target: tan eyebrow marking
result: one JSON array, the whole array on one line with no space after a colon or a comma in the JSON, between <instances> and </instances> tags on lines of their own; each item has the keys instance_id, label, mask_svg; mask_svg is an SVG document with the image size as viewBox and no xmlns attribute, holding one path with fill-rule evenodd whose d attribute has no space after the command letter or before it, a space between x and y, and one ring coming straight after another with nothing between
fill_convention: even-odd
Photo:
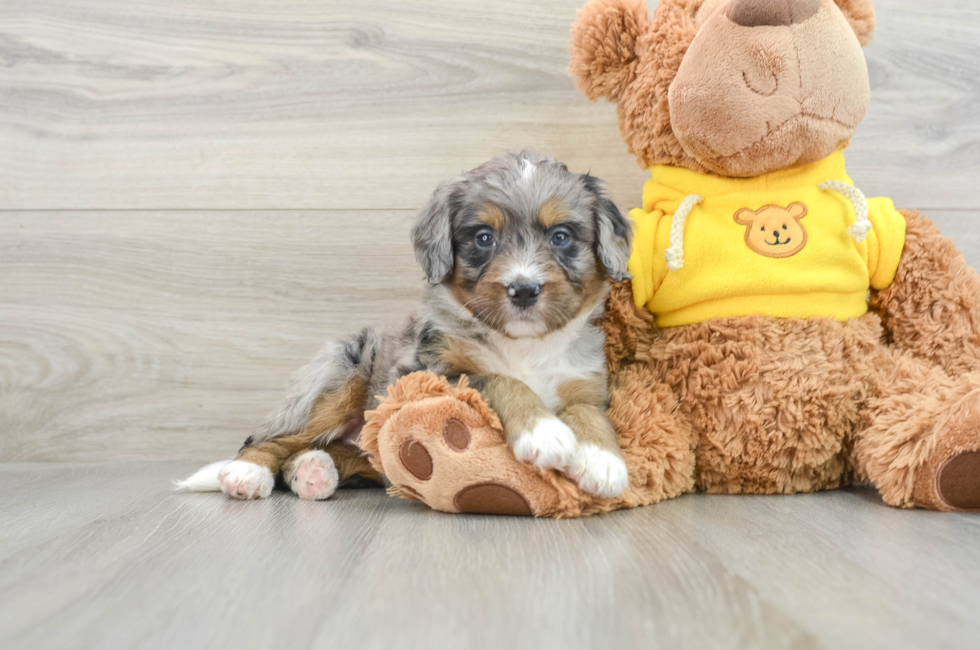
<instances>
[{"instance_id":1,"label":"tan eyebrow marking","mask_svg":"<svg viewBox=\"0 0 980 650\"><path fill-rule=\"evenodd\" d=\"M489 226L498 232L502 231L504 223L504 215L500 208L495 205L487 203L483 205L478 214L478 219L483 223Z\"/></svg>"},{"instance_id":2,"label":"tan eyebrow marking","mask_svg":"<svg viewBox=\"0 0 980 650\"><path fill-rule=\"evenodd\" d=\"M540 224L546 228L549 228L564 222L569 218L570 213L559 198L555 197L548 201L540 208L538 218Z\"/></svg>"}]
</instances>

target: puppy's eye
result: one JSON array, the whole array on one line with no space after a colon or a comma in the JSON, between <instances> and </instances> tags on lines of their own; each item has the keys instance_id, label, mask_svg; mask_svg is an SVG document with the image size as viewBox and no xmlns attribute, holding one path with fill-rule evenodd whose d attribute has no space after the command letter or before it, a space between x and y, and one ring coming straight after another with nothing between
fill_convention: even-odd
<instances>
[{"instance_id":1,"label":"puppy's eye","mask_svg":"<svg viewBox=\"0 0 980 650\"><path fill-rule=\"evenodd\" d=\"M568 246L571 242L571 236L566 230L558 230L553 233L551 239L551 244L558 248L563 248Z\"/></svg>"},{"instance_id":2,"label":"puppy's eye","mask_svg":"<svg viewBox=\"0 0 980 650\"><path fill-rule=\"evenodd\" d=\"M492 248L496 243L492 232L485 230L477 233L475 239L476 243L479 248L486 249Z\"/></svg>"}]
</instances>

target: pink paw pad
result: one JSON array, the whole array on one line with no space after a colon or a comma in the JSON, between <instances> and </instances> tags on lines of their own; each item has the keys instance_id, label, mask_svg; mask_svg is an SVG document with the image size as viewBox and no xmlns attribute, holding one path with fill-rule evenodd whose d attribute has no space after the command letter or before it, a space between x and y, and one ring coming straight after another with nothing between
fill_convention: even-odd
<instances>
[{"instance_id":1,"label":"pink paw pad","mask_svg":"<svg viewBox=\"0 0 980 650\"><path fill-rule=\"evenodd\" d=\"M315 450L304 453L295 460L294 474L289 481L291 489L302 499L309 500L320 500L328 498L334 493L339 482L338 473L331 457L325 451Z\"/></svg>"}]
</instances>

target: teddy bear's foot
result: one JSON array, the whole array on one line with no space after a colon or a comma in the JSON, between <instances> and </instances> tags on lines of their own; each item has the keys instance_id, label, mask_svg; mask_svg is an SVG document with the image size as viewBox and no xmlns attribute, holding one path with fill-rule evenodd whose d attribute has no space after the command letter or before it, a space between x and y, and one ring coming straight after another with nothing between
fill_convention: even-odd
<instances>
[{"instance_id":1,"label":"teddy bear's foot","mask_svg":"<svg viewBox=\"0 0 980 650\"><path fill-rule=\"evenodd\" d=\"M926 508L949 511L960 510L980 510L980 390L974 390L954 405L945 419L940 423L935 448L925 464L917 470L913 496L916 505Z\"/></svg>"},{"instance_id":2,"label":"teddy bear's foot","mask_svg":"<svg viewBox=\"0 0 980 650\"><path fill-rule=\"evenodd\" d=\"M383 472L392 485L391 492L404 498L422 501L432 508L446 512L536 516L555 516L562 509L560 492L554 482L567 480L543 474L532 465L519 462L508 446L498 420L476 391L465 386L453 387L444 380L421 372L403 378L389 389L389 396L376 411L370 413L359 444L372 455L372 464Z\"/></svg>"},{"instance_id":3,"label":"teddy bear's foot","mask_svg":"<svg viewBox=\"0 0 980 650\"><path fill-rule=\"evenodd\" d=\"M938 482L938 489L940 497L950 506L957 509L974 510L980 509L980 451L969 451L959 453L946 461L940 471Z\"/></svg>"},{"instance_id":4,"label":"teddy bear's foot","mask_svg":"<svg viewBox=\"0 0 980 650\"><path fill-rule=\"evenodd\" d=\"M484 419L481 414L464 403L451 397L442 397L411 404L403 408L393 426L379 437L381 462L396 492L405 497L422 501L434 509L451 512L534 516L545 514L554 509L555 494L532 466L518 462L505 442L502 432Z\"/></svg>"}]
</instances>

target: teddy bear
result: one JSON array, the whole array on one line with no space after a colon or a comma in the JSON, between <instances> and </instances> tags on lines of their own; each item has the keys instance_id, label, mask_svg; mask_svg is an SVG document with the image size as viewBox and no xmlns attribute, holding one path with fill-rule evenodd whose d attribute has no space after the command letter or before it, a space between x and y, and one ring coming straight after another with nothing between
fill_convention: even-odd
<instances>
[{"instance_id":1,"label":"teddy bear","mask_svg":"<svg viewBox=\"0 0 980 650\"><path fill-rule=\"evenodd\" d=\"M648 504L690 493L793 494L869 483L889 506L950 511L980 509L980 278L932 222L915 211L900 211L886 198L867 198L846 173L843 153L868 106L871 88L861 47L869 42L876 23L871 0L661 0L651 18L643 0L592 0L580 11L572 32L570 72L588 99L615 102L622 140L650 176L643 189L642 207L632 211L634 241L629 280L614 285L602 321L610 379L610 418L629 470L630 488L614 499L583 494L567 477L519 463L505 444L498 419L464 378L456 385L420 372L401 378L368 420L359 442L391 484L390 492L444 511L571 517Z\"/></svg>"}]
</instances>

